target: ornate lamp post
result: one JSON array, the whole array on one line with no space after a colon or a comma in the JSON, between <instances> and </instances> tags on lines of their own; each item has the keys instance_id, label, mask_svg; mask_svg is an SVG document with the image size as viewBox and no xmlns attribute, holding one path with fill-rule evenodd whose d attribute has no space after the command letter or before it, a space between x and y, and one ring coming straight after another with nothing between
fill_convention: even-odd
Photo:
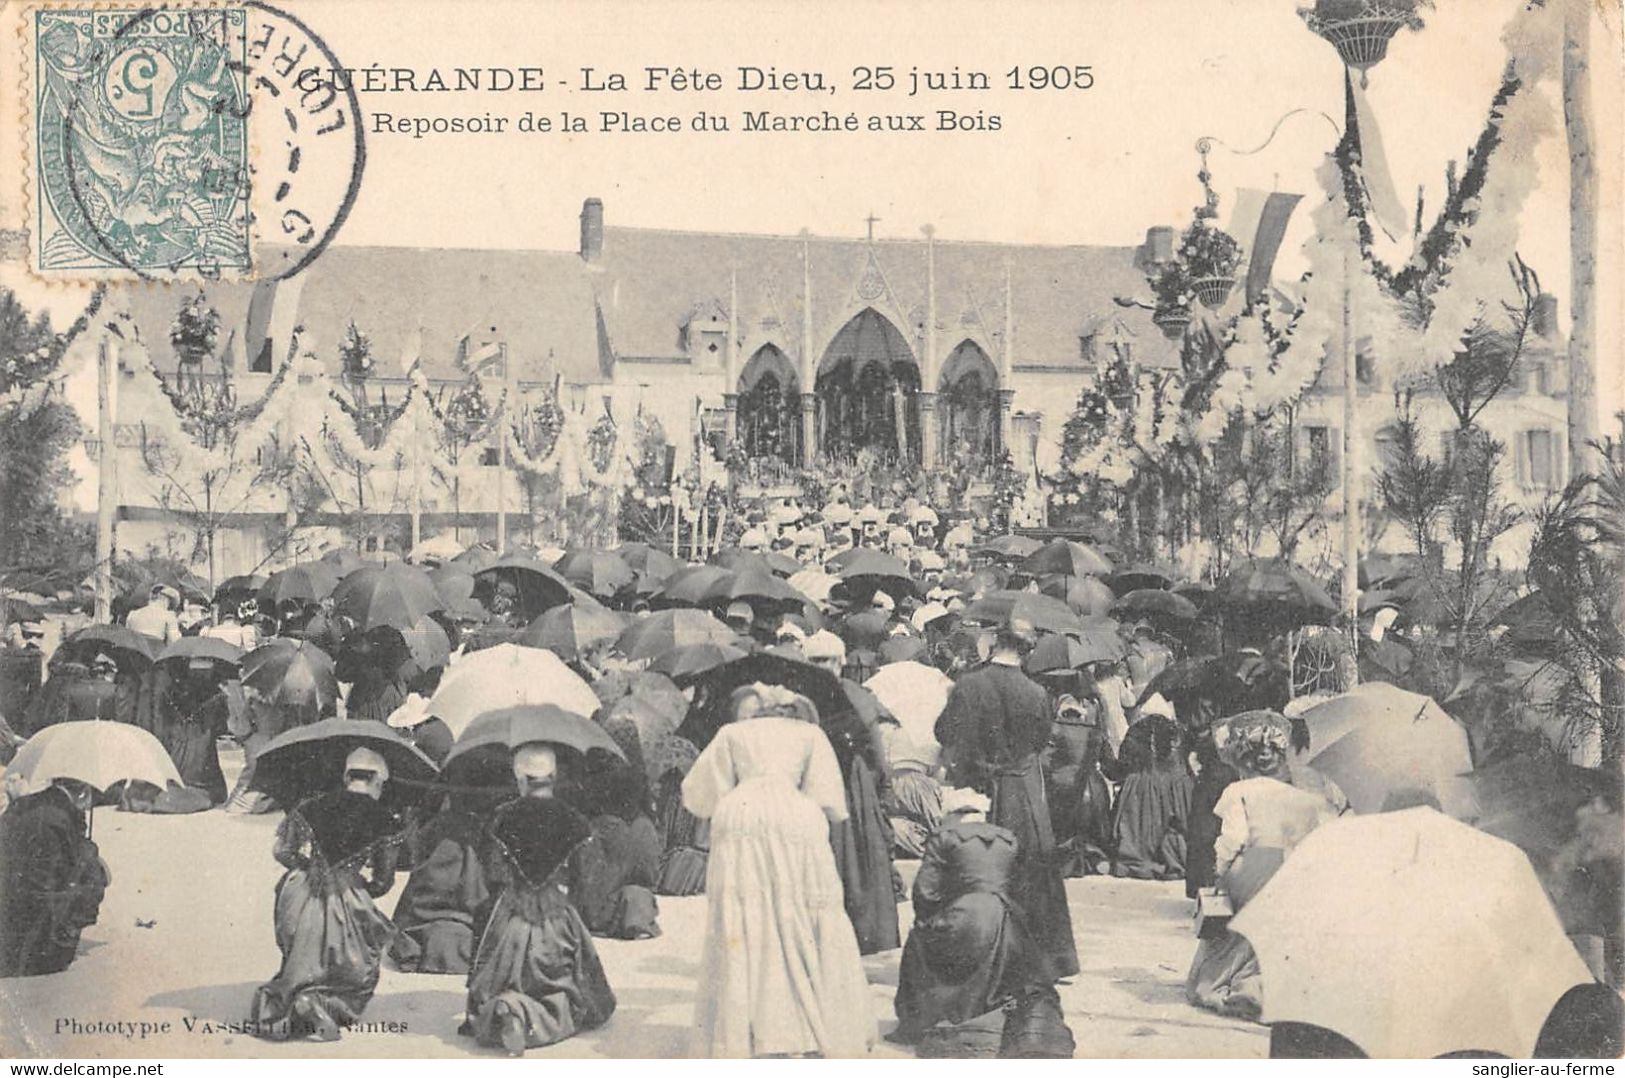
<instances>
[{"instance_id":1,"label":"ornate lamp post","mask_svg":"<svg viewBox=\"0 0 1625 1078\"><path fill-rule=\"evenodd\" d=\"M1197 175L1203 187L1204 201L1195 211L1192 223L1181 236L1173 258L1155 268L1150 280L1157 299L1152 319L1169 339L1181 340L1193 319L1191 300L1199 301L1208 310L1217 310L1224 305L1234 287L1242 253L1240 246L1234 238L1211 223L1218 215L1218 197L1212 187L1207 161L1212 141L1204 138L1196 144L1203 163Z\"/></svg>"}]
</instances>

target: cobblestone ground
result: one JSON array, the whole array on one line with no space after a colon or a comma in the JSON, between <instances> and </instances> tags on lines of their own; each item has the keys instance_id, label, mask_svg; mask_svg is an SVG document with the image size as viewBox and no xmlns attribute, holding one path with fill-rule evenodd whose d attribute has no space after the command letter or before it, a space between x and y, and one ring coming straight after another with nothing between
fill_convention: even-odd
<instances>
[{"instance_id":1,"label":"cobblestone ground","mask_svg":"<svg viewBox=\"0 0 1625 1078\"><path fill-rule=\"evenodd\" d=\"M217 811L186 817L134 816L98 808L93 831L114 876L97 924L85 932L74 966L58 975L0 981L0 1055L66 1057L290 1057L463 1056L481 1051L456 1034L464 1003L462 977L403 974L386 968L364 1021L404 1026L404 1032L350 1032L336 1044L266 1043L220 1027L246 1018L253 989L275 972L280 961L272 935L273 887L280 873L270 854L277 817L231 817ZM1183 1000L1183 981L1195 944L1181 884L1091 878L1069 881L1068 892L1083 970L1060 990L1081 1057L1262 1057L1268 1045L1264 1029L1194 1009ZM664 1057L685 1056L705 915L704 898L661 899L662 938L650 941L597 943L620 1005L608 1026L530 1056ZM881 1032L891 1029L899 950L865 959ZM92 1023L168 1023L167 1033L74 1032ZM881 1041L876 1055L905 1056L909 1053ZM391 909L405 877L381 905Z\"/></svg>"}]
</instances>

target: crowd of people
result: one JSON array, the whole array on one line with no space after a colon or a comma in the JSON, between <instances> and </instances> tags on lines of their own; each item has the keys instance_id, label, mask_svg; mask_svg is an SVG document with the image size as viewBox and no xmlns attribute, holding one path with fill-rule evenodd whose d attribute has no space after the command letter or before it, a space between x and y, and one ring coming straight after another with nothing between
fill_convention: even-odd
<instances>
[{"instance_id":1,"label":"crowd of people","mask_svg":"<svg viewBox=\"0 0 1625 1078\"><path fill-rule=\"evenodd\" d=\"M714 1056L862 1056L879 1036L861 956L902 947L891 1040L932 1056L1071 1057L1076 1047L1056 989L1081 969L1065 879L1095 874L1184 883L1209 915L1186 982L1193 1004L1258 1020L1262 972L1249 941L1224 927L1309 833L1350 810L1347 796L1307 763L1311 747L1279 642L1293 622L1251 616L1222 638L1211 591L1175 589L1178 574L1067 540L986 539L916 503L854 509L838 499L813 513L787 500L761 508L735 546L696 566L649 546L513 554L440 548L383 568L346 551L219 589L210 615L173 583L155 583L120 612L121 625L81 628L54 647L42 682L5 707L7 752L62 723L103 719L147 730L167 752L178 782L126 781L102 790L68 776L17 796L0 822L5 861L0 976L62 970L111 877L85 832L84 813L97 801L140 812L284 812L272 855L286 870L277 888L274 930L283 965L253 996L250 1019L264 1037L333 1039L361 1019L383 968L467 975L464 1035L517 1055L613 1021L617 998L592 940L658 937L660 897L704 895L708 907L694 1050ZM533 683L477 686L467 673L500 648L550 651L558 673ZM287 744L337 718L342 726L294 799L267 776ZM302 693L262 675L272 654L297 652L322 674ZM555 705L605 736L536 733ZM231 790L217 750L224 739L243 748L244 769ZM390 737L440 773L430 782L408 777ZM11 640L10 653L42 653L39 633ZM471 718L461 699L484 688L491 703ZM405 883L390 914L377 905L405 871ZM897 909L907 899L915 916L905 940ZM589 704L564 703L576 683L589 687Z\"/></svg>"}]
</instances>

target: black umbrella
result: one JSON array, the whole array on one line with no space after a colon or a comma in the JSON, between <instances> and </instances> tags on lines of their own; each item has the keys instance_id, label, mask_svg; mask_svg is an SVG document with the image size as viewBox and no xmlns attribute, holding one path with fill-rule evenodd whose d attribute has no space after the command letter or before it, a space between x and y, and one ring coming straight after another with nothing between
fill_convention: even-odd
<instances>
[{"instance_id":1,"label":"black umbrella","mask_svg":"<svg viewBox=\"0 0 1625 1078\"><path fill-rule=\"evenodd\" d=\"M330 710L338 694L333 660L318 647L307 642L277 639L250 652L242 661L242 682L245 688L251 688L262 698L278 707L314 718Z\"/></svg>"},{"instance_id":2,"label":"black umbrella","mask_svg":"<svg viewBox=\"0 0 1625 1078\"><path fill-rule=\"evenodd\" d=\"M671 574L654 594L654 600L669 605L686 605L695 606L706 602L709 591L720 581L729 580L733 575L730 570L717 565L703 565L682 568Z\"/></svg>"},{"instance_id":3,"label":"black umbrella","mask_svg":"<svg viewBox=\"0 0 1625 1078\"><path fill-rule=\"evenodd\" d=\"M1024 559L1022 565L1025 571L1033 575L1057 574L1072 576L1102 576L1111 572L1113 567L1109 559L1092 547L1069 540L1059 539L1046 545Z\"/></svg>"},{"instance_id":4,"label":"black umbrella","mask_svg":"<svg viewBox=\"0 0 1625 1078\"><path fill-rule=\"evenodd\" d=\"M482 749L500 748L505 754L524 744L543 742L585 753L594 749L601 749L623 759L625 754L601 726L589 719L553 704L507 706L478 716L461 733L445 762L448 769L458 760Z\"/></svg>"},{"instance_id":5,"label":"black umbrella","mask_svg":"<svg viewBox=\"0 0 1625 1078\"><path fill-rule=\"evenodd\" d=\"M291 729L271 740L256 758L251 788L267 793L282 804L293 805L308 797L342 788L344 761L353 750L364 747L379 753L389 766L390 780L385 793L405 801L420 801L437 794L433 781L438 773L432 761L393 729L381 722L334 718Z\"/></svg>"},{"instance_id":6,"label":"black umbrella","mask_svg":"<svg viewBox=\"0 0 1625 1078\"><path fill-rule=\"evenodd\" d=\"M509 583L517 591L517 608L526 621L533 620L548 609L571 602L573 590L570 582L550 567L533 558L510 554L475 573L476 587L474 596L489 605L489 599L500 583Z\"/></svg>"},{"instance_id":7,"label":"black umbrella","mask_svg":"<svg viewBox=\"0 0 1625 1078\"><path fill-rule=\"evenodd\" d=\"M727 713L729 698L737 688L756 683L782 686L807 697L814 705L822 721L851 708L838 677L822 668L775 654L760 652L718 666L697 679L700 691L678 731L679 735L702 747L708 744L719 728L732 718Z\"/></svg>"},{"instance_id":8,"label":"black umbrella","mask_svg":"<svg viewBox=\"0 0 1625 1078\"><path fill-rule=\"evenodd\" d=\"M231 577L222 582L215 590L215 601L220 602L223 596L257 596L268 582L266 577L258 574L244 574Z\"/></svg>"},{"instance_id":9,"label":"black umbrella","mask_svg":"<svg viewBox=\"0 0 1625 1078\"><path fill-rule=\"evenodd\" d=\"M1155 589L1138 589L1124 594L1114 606L1114 610L1121 614L1158 617L1181 621L1195 620L1199 612L1195 603L1183 596L1170 591Z\"/></svg>"},{"instance_id":10,"label":"black umbrella","mask_svg":"<svg viewBox=\"0 0 1625 1078\"><path fill-rule=\"evenodd\" d=\"M339 574L330 564L318 561L298 565L273 573L259 590L258 597L263 607L274 610L284 602L290 601L305 604L316 603L332 594L339 581Z\"/></svg>"},{"instance_id":11,"label":"black umbrella","mask_svg":"<svg viewBox=\"0 0 1625 1078\"><path fill-rule=\"evenodd\" d=\"M608 599L633 585L635 577L632 567L616 554L598 550L580 549L568 552L552 567L558 574L578 587L595 596Z\"/></svg>"},{"instance_id":12,"label":"black umbrella","mask_svg":"<svg viewBox=\"0 0 1625 1078\"><path fill-rule=\"evenodd\" d=\"M1243 614L1298 626L1309 624L1328 624L1336 615L1339 607L1317 580L1301 568L1279 560L1262 560L1244 565L1228 573L1217 589L1217 599L1226 608Z\"/></svg>"},{"instance_id":13,"label":"black umbrella","mask_svg":"<svg viewBox=\"0 0 1625 1078\"><path fill-rule=\"evenodd\" d=\"M204 660L234 665L240 662L244 654L241 648L224 640L212 637L198 636L194 637L183 637L168 644L157 656L157 662Z\"/></svg>"},{"instance_id":14,"label":"black umbrella","mask_svg":"<svg viewBox=\"0 0 1625 1078\"><path fill-rule=\"evenodd\" d=\"M1107 575L1104 579L1118 594L1144 589L1171 589L1180 577L1179 571L1172 567L1157 563L1142 562L1133 564L1119 571Z\"/></svg>"},{"instance_id":15,"label":"black umbrella","mask_svg":"<svg viewBox=\"0 0 1625 1078\"><path fill-rule=\"evenodd\" d=\"M412 628L423 616L443 608L444 604L428 575L422 569L401 563L385 566L365 566L353 571L340 582L333 594L335 610L352 621L357 630L364 631L380 626L389 626L402 631Z\"/></svg>"},{"instance_id":16,"label":"black umbrella","mask_svg":"<svg viewBox=\"0 0 1625 1078\"><path fill-rule=\"evenodd\" d=\"M109 652L122 669L126 669L120 655L129 656L137 662L137 668L144 668L155 660L158 648L157 642L143 634L119 625L91 625L76 632L64 640L58 652L66 657L88 659L97 651Z\"/></svg>"}]
</instances>

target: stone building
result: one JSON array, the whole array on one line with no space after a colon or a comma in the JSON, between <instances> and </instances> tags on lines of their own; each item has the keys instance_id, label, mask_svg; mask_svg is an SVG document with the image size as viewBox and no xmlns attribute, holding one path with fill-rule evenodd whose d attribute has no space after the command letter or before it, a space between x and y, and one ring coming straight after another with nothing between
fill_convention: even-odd
<instances>
[{"instance_id":1,"label":"stone building","mask_svg":"<svg viewBox=\"0 0 1625 1078\"><path fill-rule=\"evenodd\" d=\"M658 418L682 466L701 447L736 439L754 458L781 461L785 476L806 460L906 459L930 467L985 468L1008 448L1020 469L1041 472L1054 463L1060 431L1083 386L1115 350L1142 367L1176 367L1178 347L1154 325L1148 309L1119 301L1147 295L1145 268L1172 253L1173 229L1152 227L1144 244L1130 247L1010 245L940 239L927 230L911 241L868 237L702 233L614 226L599 199L581 206L577 251L494 251L334 246L289 282L212 283L202 290L222 318L222 348L236 365L244 398L268 381L296 325L336 369L338 345L351 322L370 337L377 363L369 391L396 400L407 386L395 359L419 338L425 373L441 388L465 379L458 360L487 342L501 342L521 394L556 385L565 405L624 423L641 410ZM1521 379L1483 418L1514 450L1517 489L1533 498L1563 482L1564 378L1554 299L1546 298L1539 340ZM164 403L120 392L121 549L139 551L171 528L133 449L143 413ZM129 317L161 371L176 369L168 331L187 288L132 289ZM256 532L271 530L284 514L273 490L244 501L232 550L221 557L232 572L258 565L268 552ZM1335 386L1314 389L1300 416L1305 452L1336 453L1341 406ZM494 451L469 462L457 509L488 528L499 496ZM1392 388L1373 374L1360 386L1363 435L1377 453L1393 417ZM379 513L402 513L401 476L370 479ZM1443 430L1442 403L1423 397L1424 422ZM452 509L442 490L422 507L431 519ZM525 510L510 484L502 493L510 513Z\"/></svg>"}]
</instances>

